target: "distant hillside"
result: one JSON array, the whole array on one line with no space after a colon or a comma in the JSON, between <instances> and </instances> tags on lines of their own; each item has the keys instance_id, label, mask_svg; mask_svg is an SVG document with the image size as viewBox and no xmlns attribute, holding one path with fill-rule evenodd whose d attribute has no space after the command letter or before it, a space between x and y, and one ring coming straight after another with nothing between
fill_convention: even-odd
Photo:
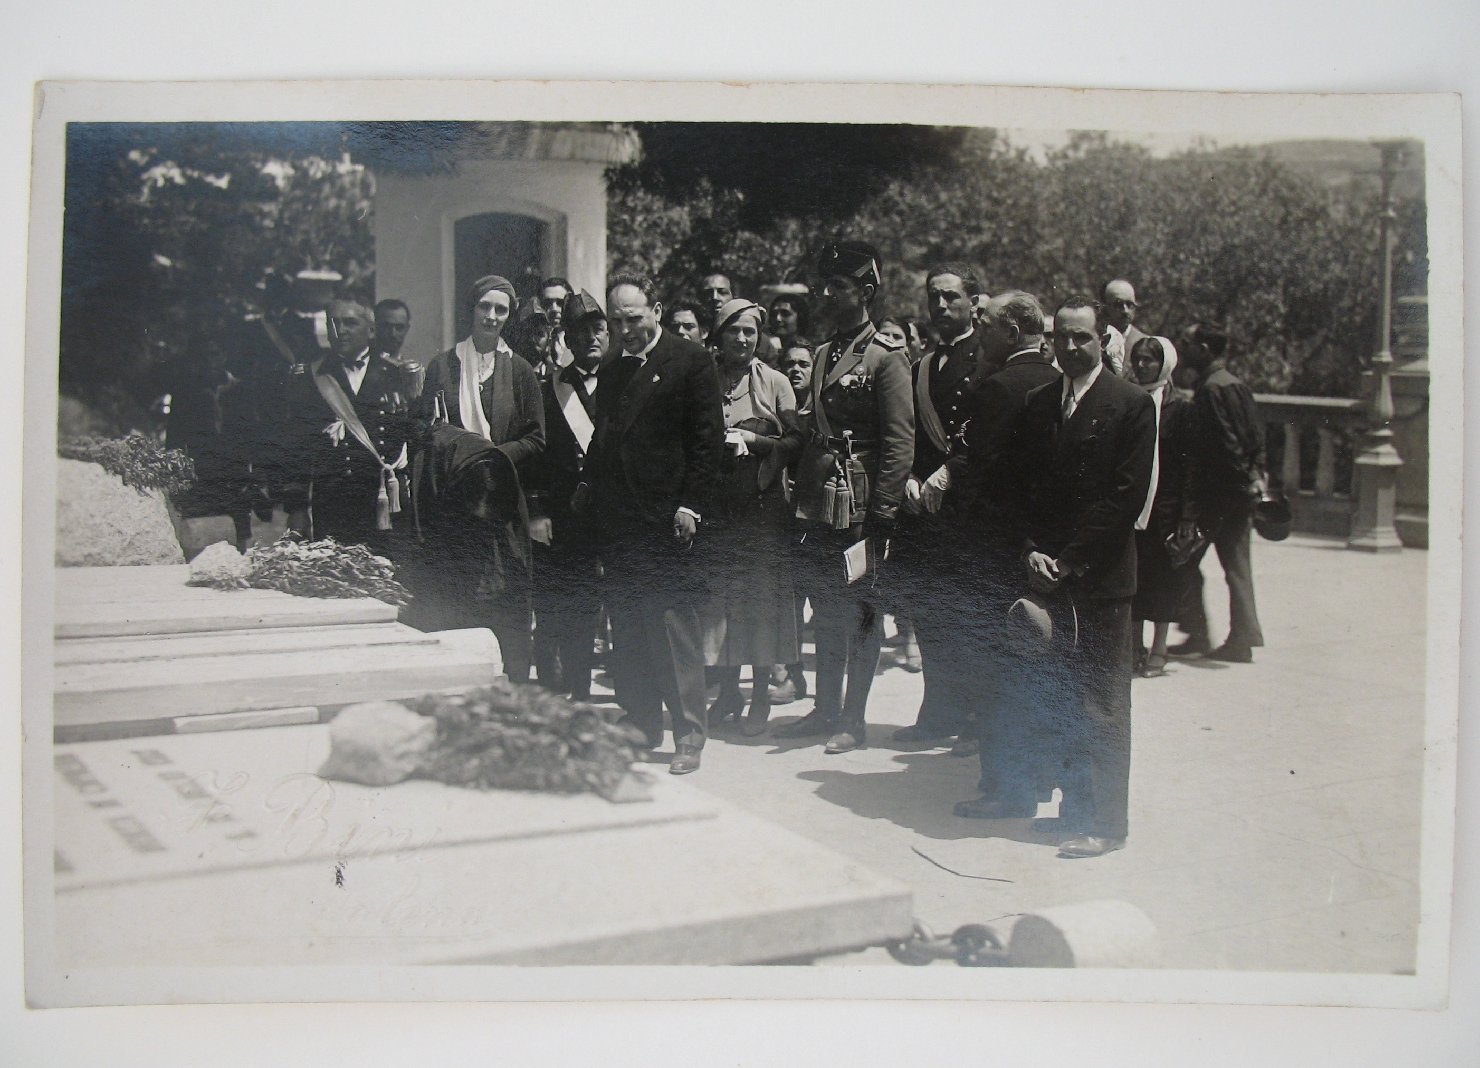
<instances>
[{"instance_id":1,"label":"distant hillside","mask_svg":"<svg viewBox=\"0 0 1480 1068\"><path fill-rule=\"evenodd\" d=\"M1344 186L1355 181L1363 185L1370 185L1375 193L1378 187L1380 151L1369 141L1333 140L1297 140L1274 142L1249 147L1257 152L1266 154L1330 186ZM1423 197L1423 142L1415 139L1409 142L1408 156L1399 172L1393 192L1400 197Z\"/></svg>"}]
</instances>

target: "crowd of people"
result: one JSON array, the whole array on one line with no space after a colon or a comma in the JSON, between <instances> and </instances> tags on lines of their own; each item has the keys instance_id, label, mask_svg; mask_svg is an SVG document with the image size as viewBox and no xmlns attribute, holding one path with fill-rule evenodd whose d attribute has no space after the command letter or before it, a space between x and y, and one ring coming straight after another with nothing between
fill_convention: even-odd
<instances>
[{"instance_id":1,"label":"crowd of people","mask_svg":"<svg viewBox=\"0 0 1480 1068\"><path fill-rule=\"evenodd\" d=\"M280 505L297 532L365 545L392 560L413 598L402 618L420 628L491 627L508 675L586 700L602 653L627 722L658 749L669 713L675 775L697 771L708 736L730 722L745 735L819 741L828 755L861 748L888 614L925 686L916 721L892 738L980 756L982 796L956 805L961 818L1023 819L1059 789L1064 857L1097 857L1126 842L1132 676L1164 675L1170 655L1196 655L1246 664L1261 643L1248 550L1255 503L1266 490L1262 427L1250 391L1229 371L1230 337L1213 322L1188 323L1174 340L1140 331L1133 283L1115 278L1094 298L1068 297L1048 315L1036 297L1017 288L988 294L970 265L942 262L921 279L928 319L876 317L883 273L879 251L864 241L837 241L821 251L811 287L791 286L765 304L742 296L722 272L665 301L644 276L617 274L599 297L551 277L523 299L504 277L481 277L463 299L471 327L455 346L422 363L403 355L412 316L404 301L298 298L250 322L226 390L215 393L213 433L184 439L247 539L253 511ZM1215 548L1231 589L1232 627L1215 649L1202 603L1201 556ZM772 726L772 707L812 696L810 712ZM816 653L810 685L801 646L809 621ZM1170 648L1173 624L1187 636Z\"/></svg>"}]
</instances>

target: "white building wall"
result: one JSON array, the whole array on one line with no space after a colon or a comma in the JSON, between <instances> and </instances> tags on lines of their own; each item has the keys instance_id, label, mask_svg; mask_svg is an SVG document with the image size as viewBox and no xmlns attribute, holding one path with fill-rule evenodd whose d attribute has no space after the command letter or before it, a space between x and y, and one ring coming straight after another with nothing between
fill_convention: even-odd
<instances>
[{"instance_id":1,"label":"white building wall","mask_svg":"<svg viewBox=\"0 0 1480 1068\"><path fill-rule=\"evenodd\" d=\"M567 276L576 287L587 289L604 302L606 263L606 195L602 163L575 161L516 161L476 160L460 163L452 173L432 175L377 174L373 231L375 240L377 300L392 296L405 300L412 309L413 325L406 352L410 355L426 358L455 344L454 227L458 219L491 212L527 214L551 225L544 273Z\"/></svg>"}]
</instances>

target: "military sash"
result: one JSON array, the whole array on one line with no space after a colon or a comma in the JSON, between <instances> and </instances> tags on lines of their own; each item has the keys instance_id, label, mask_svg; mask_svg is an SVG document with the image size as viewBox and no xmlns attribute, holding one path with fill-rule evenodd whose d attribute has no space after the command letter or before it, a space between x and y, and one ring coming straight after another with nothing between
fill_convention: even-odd
<instances>
[{"instance_id":1,"label":"military sash","mask_svg":"<svg viewBox=\"0 0 1480 1068\"><path fill-rule=\"evenodd\" d=\"M336 380L323 370L324 360L320 359L314 366L313 377L316 388L329 407L353 438L370 453L381 467L376 505L377 530L392 530L390 515L401 511L399 478L395 472L406 465L406 450L404 444L396 464L387 463L376 447L345 392Z\"/></svg>"},{"instance_id":2,"label":"military sash","mask_svg":"<svg viewBox=\"0 0 1480 1068\"><path fill-rule=\"evenodd\" d=\"M557 377L553 384L556 398L566 422L580 447L583 454L588 451L594 432L594 425L575 387Z\"/></svg>"},{"instance_id":3,"label":"military sash","mask_svg":"<svg viewBox=\"0 0 1480 1068\"><path fill-rule=\"evenodd\" d=\"M932 371L932 366L936 361L936 354L931 354L921 361L916 379L916 407L920 422L933 445L943 453L948 454L952 451L948 434L930 395L930 382Z\"/></svg>"}]
</instances>

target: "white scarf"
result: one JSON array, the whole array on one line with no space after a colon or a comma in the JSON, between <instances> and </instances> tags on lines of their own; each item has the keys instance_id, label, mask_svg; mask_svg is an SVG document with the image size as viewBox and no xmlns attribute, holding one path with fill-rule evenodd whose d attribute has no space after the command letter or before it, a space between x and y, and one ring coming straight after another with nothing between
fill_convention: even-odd
<instances>
[{"instance_id":1,"label":"white scarf","mask_svg":"<svg viewBox=\"0 0 1480 1068\"><path fill-rule=\"evenodd\" d=\"M513 352L501 337L498 342L486 374L480 374L483 357L477 350L470 336L457 343L454 350L460 364L459 403L463 427L482 436L487 440L491 440L491 427L482 407L480 389L481 383L491 375L498 358L512 358Z\"/></svg>"},{"instance_id":2,"label":"white scarf","mask_svg":"<svg viewBox=\"0 0 1480 1068\"><path fill-rule=\"evenodd\" d=\"M1172 343L1167 338L1158 336L1164 356L1161 372L1156 380L1146 388L1153 401L1156 428L1157 432L1147 498L1135 525L1137 531L1147 529L1157 492L1159 479L1159 459L1161 411L1166 391L1171 385L1172 374L1178 364L1178 355ZM1125 353L1125 359L1130 360L1130 353Z\"/></svg>"}]
</instances>

